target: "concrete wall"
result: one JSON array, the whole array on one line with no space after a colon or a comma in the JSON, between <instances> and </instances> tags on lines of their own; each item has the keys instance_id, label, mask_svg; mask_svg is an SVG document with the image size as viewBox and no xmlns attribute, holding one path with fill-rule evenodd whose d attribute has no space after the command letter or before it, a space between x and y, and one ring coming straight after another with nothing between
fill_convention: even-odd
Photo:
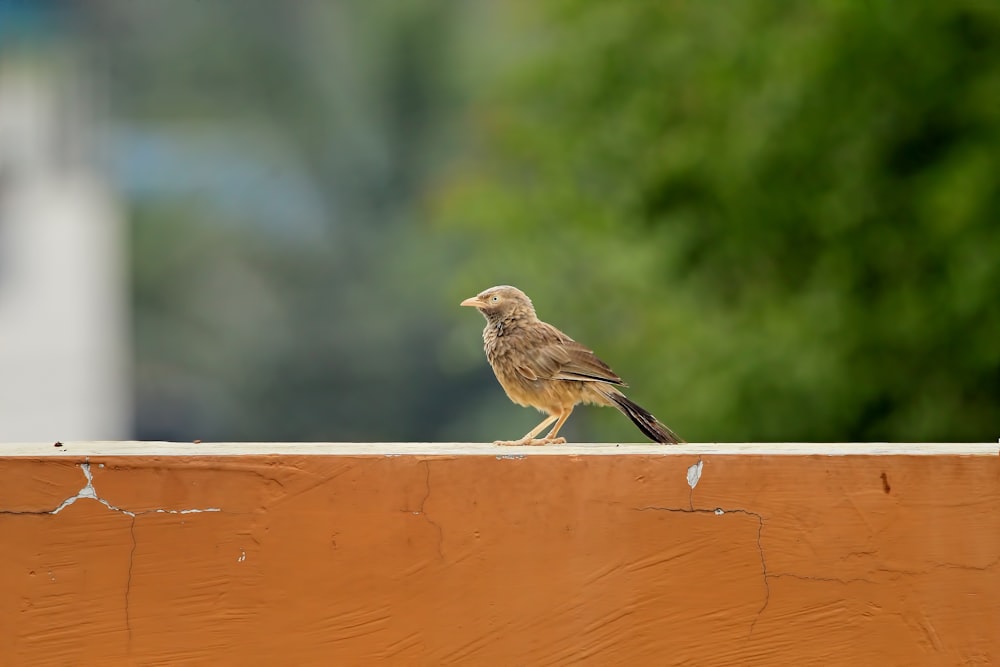
<instances>
[{"instance_id":1,"label":"concrete wall","mask_svg":"<svg viewBox=\"0 0 1000 667\"><path fill-rule=\"evenodd\" d=\"M0 446L0 664L554 664L947 665L1000 663L1000 461L996 445L617 446L505 448L482 445L251 445L136 443Z\"/></svg>"}]
</instances>

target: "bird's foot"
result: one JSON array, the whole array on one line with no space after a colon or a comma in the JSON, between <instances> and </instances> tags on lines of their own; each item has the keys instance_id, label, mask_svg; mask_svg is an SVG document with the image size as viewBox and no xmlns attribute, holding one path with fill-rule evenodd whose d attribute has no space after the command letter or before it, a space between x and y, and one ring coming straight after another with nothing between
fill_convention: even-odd
<instances>
[{"instance_id":1,"label":"bird's foot","mask_svg":"<svg viewBox=\"0 0 1000 667\"><path fill-rule=\"evenodd\" d=\"M565 438L557 438L554 440L547 438L522 438L519 440L495 440L492 444L504 447L538 447L542 445L549 445L556 444L556 441L566 442Z\"/></svg>"},{"instance_id":2,"label":"bird's foot","mask_svg":"<svg viewBox=\"0 0 1000 667\"><path fill-rule=\"evenodd\" d=\"M568 441L563 437L559 437L551 438L547 437L540 441L544 444L564 444Z\"/></svg>"}]
</instances>

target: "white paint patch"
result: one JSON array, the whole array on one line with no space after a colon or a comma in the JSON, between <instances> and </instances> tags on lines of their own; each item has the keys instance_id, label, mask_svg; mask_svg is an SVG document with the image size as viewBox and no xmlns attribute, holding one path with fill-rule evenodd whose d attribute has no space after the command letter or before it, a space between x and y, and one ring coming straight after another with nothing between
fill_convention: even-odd
<instances>
[{"instance_id":1,"label":"white paint patch","mask_svg":"<svg viewBox=\"0 0 1000 667\"><path fill-rule=\"evenodd\" d=\"M80 499L87 498L97 500L103 504L116 511L121 511L117 508L113 507L106 501L98 498L93 482L93 475L91 471L89 462L79 464L86 479L86 483L77 494L64 500L56 509L52 511L52 514L57 514Z\"/></svg>"},{"instance_id":2,"label":"white paint patch","mask_svg":"<svg viewBox=\"0 0 1000 667\"><path fill-rule=\"evenodd\" d=\"M714 510L714 514L718 516L720 516L724 514L725 513L723 509L719 508L718 508Z\"/></svg>"},{"instance_id":3,"label":"white paint patch","mask_svg":"<svg viewBox=\"0 0 1000 667\"><path fill-rule=\"evenodd\" d=\"M246 555L245 551L241 549L241 555L238 557L237 562L244 562L246 559Z\"/></svg>"},{"instance_id":4,"label":"white paint patch","mask_svg":"<svg viewBox=\"0 0 1000 667\"><path fill-rule=\"evenodd\" d=\"M703 468L703 461L699 460L697 463L689 467L686 474L687 482L690 488L694 490L700 479Z\"/></svg>"}]
</instances>

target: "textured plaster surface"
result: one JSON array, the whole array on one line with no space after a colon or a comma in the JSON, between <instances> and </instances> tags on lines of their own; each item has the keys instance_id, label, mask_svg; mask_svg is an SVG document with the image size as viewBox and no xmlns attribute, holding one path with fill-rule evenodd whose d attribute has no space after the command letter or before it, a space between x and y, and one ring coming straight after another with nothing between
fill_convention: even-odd
<instances>
[{"instance_id":1,"label":"textured plaster surface","mask_svg":"<svg viewBox=\"0 0 1000 667\"><path fill-rule=\"evenodd\" d=\"M1000 456L963 445L949 453L728 454L717 451L595 446L578 451L493 450L483 445L449 446L437 455L428 444L414 454L399 446L379 455L362 446L326 445L326 454L230 452L220 456L211 444L198 445L205 455L160 444L144 455L142 443L112 443L106 455L98 443L67 443L51 456L39 450L0 460L0 663L43 665L100 663L347 664L986 664L1000 658Z\"/></svg>"}]
</instances>

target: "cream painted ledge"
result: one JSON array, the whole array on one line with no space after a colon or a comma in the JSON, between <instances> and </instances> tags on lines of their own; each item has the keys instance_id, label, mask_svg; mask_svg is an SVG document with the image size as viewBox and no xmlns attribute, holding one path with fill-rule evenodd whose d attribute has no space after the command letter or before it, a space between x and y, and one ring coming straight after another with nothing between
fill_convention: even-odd
<instances>
[{"instance_id":1,"label":"cream painted ledge","mask_svg":"<svg viewBox=\"0 0 1000 667\"><path fill-rule=\"evenodd\" d=\"M543 446L499 446L488 443L427 443L417 442L361 443L303 442L199 442L127 441L66 441L59 443L0 443L0 457L160 456L187 456L307 455L330 456L492 456L501 457L546 456L660 455L668 456L733 455L801 456L882 456L891 455L924 456L1000 456L1000 443L691 443L671 446L643 443L577 443Z\"/></svg>"}]
</instances>

